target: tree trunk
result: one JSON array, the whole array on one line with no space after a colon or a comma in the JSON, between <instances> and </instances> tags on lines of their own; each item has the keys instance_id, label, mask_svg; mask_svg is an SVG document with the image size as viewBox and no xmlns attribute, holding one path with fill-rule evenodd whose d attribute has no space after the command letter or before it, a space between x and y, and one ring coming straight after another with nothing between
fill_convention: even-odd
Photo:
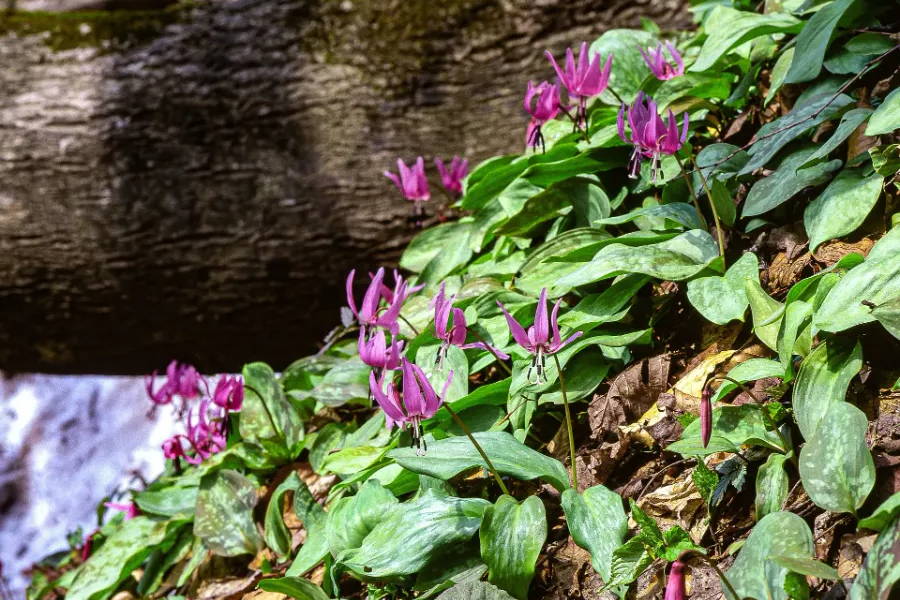
<instances>
[{"instance_id":1,"label":"tree trunk","mask_svg":"<svg viewBox=\"0 0 900 600\"><path fill-rule=\"evenodd\" d=\"M681 0L481 0L364 2L360 0L220 0L155 10L49 14L14 12L0 18L0 306L0 368L60 372L146 372L174 357L195 362L202 371L235 370L248 360L269 360L277 369L314 348L315 342L337 321L346 271L394 261L412 232L406 223L409 207L383 173L398 157L466 155L474 161L521 148L526 120L520 104L526 80L553 76L542 50L557 52L612 27L637 26L644 15L667 27L684 27L689 20ZM17 0L20 9L32 4L109 6L100 0Z\"/></svg>"}]
</instances>

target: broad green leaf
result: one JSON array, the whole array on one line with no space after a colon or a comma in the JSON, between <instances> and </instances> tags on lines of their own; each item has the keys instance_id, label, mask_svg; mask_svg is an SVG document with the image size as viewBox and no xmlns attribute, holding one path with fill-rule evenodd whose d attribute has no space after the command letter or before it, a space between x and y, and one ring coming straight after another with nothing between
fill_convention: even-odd
<instances>
[{"instance_id":1,"label":"broad green leaf","mask_svg":"<svg viewBox=\"0 0 900 600\"><path fill-rule=\"evenodd\" d=\"M400 260L400 267L416 273L422 272L437 255L444 253L449 248L465 245L459 243L460 239L468 237L469 223L452 222L437 225L424 230L410 241Z\"/></svg>"},{"instance_id":2,"label":"broad green leaf","mask_svg":"<svg viewBox=\"0 0 900 600\"><path fill-rule=\"evenodd\" d=\"M802 448L799 458L799 470L805 491L816 505L833 512L849 512L855 514L857 509L862 505L875 483L875 470L874 461L866 443L868 421L864 413L854 406L845 402L838 402L831 405L817 426L813 435Z\"/></svg>"},{"instance_id":3,"label":"broad green leaf","mask_svg":"<svg viewBox=\"0 0 900 600\"><path fill-rule=\"evenodd\" d=\"M486 582L480 581L459 584L438 595L437 600L512 600L513 597L502 590Z\"/></svg>"},{"instance_id":4,"label":"broad green leaf","mask_svg":"<svg viewBox=\"0 0 900 600\"><path fill-rule=\"evenodd\" d=\"M453 410L460 413L469 409L489 405L501 406L505 404L508 394L511 378L508 377L500 381L482 385L477 387L468 395L455 401L449 403ZM432 419L432 422L439 423L446 423L453 420L449 412L442 406Z\"/></svg>"},{"instance_id":5,"label":"broad green leaf","mask_svg":"<svg viewBox=\"0 0 900 600\"><path fill-rule=\"evenodd\" d=\"M613 238L603 230L590 228L579 228L567 231L546 242L533 251L520 269L516 283L518 288L524 292L537 297L543 287L547 287L563 273L573 271L579 268L580 264L576 262L565 264L557 262L550 262L549 259L565 255L571 252L590 247L593 255L595 245L605 243L613 243Z\"/></svg>"},{"instance_id":6,"label":"broad green leaf","mask_svg":"<svg viewBox=\"0 0 900 600\"><path fill-rule=\"evenodd\" d=\"M790 47L781 52L772 69L770 76L770 86L763 104L768 105L775 96L783 84L788 71L791 66L796 48Z\"/></svg>"},{"instance_id":7,"label":"broad green leaf","mask_svg":"<svg viewBox=\"0 0 900 600\"><path fill-rule=\"evenodd\" d=\"M708 232L701 230L691 230L666 241L637 247L614 243L602 248L591 261L577 270L559 278L550 293L555 296L568 289L626 273L638 273L664 280L678 281L690 278L709 266L718 256L718 250L715 242Z\"/></svg>"},{"instance_id":8,"label":"broad green leaf","mask_svg":"<svg viewBox=\"0 0 900 600\"><path fill-rule=\"evenodd\" d=\"M609 81L609 86L626 102L632 102L648 74L647 68L637 48L657 47L658 39L653 35L645 31L629 29L612 29L604 33L590 45L589 54L599 53L604 63L610 54L614 54ZM607 90L599 97L604 103L617 106L620 101ZM562 57L557 57L558 61L562 61Z\"/></svg>"},{"instance_id":9,"label":"broad green leaf","mask_svg":"<svg viewBox=\"0 0 900 600\"><path fill-rule=\"evenodd\" d=\"M689 71L695 72L704 71L710 68L724 55L731 50L757 37L770 34L796 32L801 28L801 22L788 14L780 13L761 14L754 12L746 12L720 5L714 8L704 23L704 29L708 35L697 58Z\"/></svg>"},{"instance_id":10,"label":"broad green leaf","mask_svg":"<svg viewBox=\"0 0 900 600\"><path fill-rule=\"evenodd\" d=\"M342 449L329 455L325 460L322 466L323 473L335 473L341 475L349 475L369 468L377 463L387 453L387 448L383 447L363 446L356 446Z\"/></svg>"},{"instance_id":11,"label":"broad green leaf","mask_svg":"<svg viewBox=\"0 0 900 600\"><path fill-rule=\"evenodd\" d=\"M781 454L774 453L769 455L768 459L760 468L757 474L756 484L755 508L757 521L761 519L768 514L780 511L789 491L789 483L787 474L783 465L788 456Z\"/></svg>"},{"instance_id":12,"label":"broad green leaf","mask_svg":"<svg viewBox=\"0 0 900 600\"><path fill-rule=\"evenodd\" d=\"M142 512L169 517L178 517L193 518L198 489L196 485L188 486L171 485L160 489L151 489L134 494L134 500Z\"/></svg>"},{"instance_id":13,"label":"broad green leaf","mask_svg":"<svg viewBox=\"0 0 900 600\"><path fill-rule=\"evenodd\" d=\"M610 579L607 585L614 586L623 586L632 582L653 562L654 557L648 552L641 535L634 537L623 544L613 552L610 569ZM625 595L621 592L620 597Z\"/></svg>"},{"instance_id":14,"label":"broad green leaf","mask_svg":"<svg viewBox=\"0 0 900 600\"><path fill-rule=\"evenodd\" d=\"M318 504L306 485L301 481L294 491L293 508L295 515L299 518L307 532L306 540L295 557L293 562L286 572L285 576L301 576L321 562L329 554L327 524L327 515L322 507Z\"/></svg>"},{"instance_id":15,"label":"broad green leaf","mask_svg":"<svg viewBox=\"0 0 900 600\"><path fill-rule=\"evenodd\" d=\"M777 341L777 347L778 357L785 370L785 380L793 378L793 355L798 354L803 357L809 354L809 348L812 342L810 336L803 334L810 322L813 311L812 305L802 300L797 300L787 305L782 319Z\"/></svg>"},{"instance_id":16,"label":"broad green leaf","mask_svg":"<svg viewBox=\"0 0 900 600\"><path fill-rule=\"evenodd\" d=\"M880 135L890 133L899 128L900 128L900 88L891 91L880 106L872 114L864 135L871 136Z\"/></svg>"},{"instance_id":17,"label":"broad green leaf","mask_svg":"<svg viewBox=\"0 0 900 600\"><path fill-rule=\"evenodd\" d=\"M864 301L872 305L878 305L900 296L900 227L894 227L883 236L875 245L864 262L850 270L830 291L814 317L814 325L820 329L831 332L842 331L851 327L876 320L870 308Z\"/></svg>"},{"instance_id":18,"label":"broad green leaf","mask_svg":"<svg viewBox=\"0 0 900 600\"><path fill-rule=\"evenodd\" d=\"M789 556L775 555L770 557L771 560L795 573L816 577L820 579L836 580L840 579L837 570L826 564L812 558Z\"/></svg>"},{"instance_id":19,"label":"broad green leaf","mask_svg":"<svg viewBox=\"0 0 900 600\"><path fill-rule=\"evenodd\" d=\"M154 548L165 540L169 524L143 516L139 516L122 523L121 527L102 544L79 569L65 597L75 600L97 600L108 597L122 581L126 579L150 554Z\"/></svg>"},{"instance_id":20,"label":"broad green leaf","mask_svg":"<svg viewBox=\"0 0 900 600\"><path fill-rule=\"evenodd\" d=\"M561 491L569 487L568 474L561 463L524 445L507 432L491 432L475 433L474 436L499 472L523 480L541 478ZM447 480L464 471L476 468L488 469L486 465L467 437L457 436L428 443L427 456L418 456L413 448L401 448L393 450L388 454L402 466L412 471Z\"/></svg>"},{"instance_id":21,"label":"broad green leaf","mask_svg":"<svg viewBox=\"0 0 900 600\"><path fill-rule=\"evenodd\" d=\"M699 437L688 439L681 439L669 445L666 450L670 452L677 452L687 457L704 456L720 452L728 452L735 453L740 450L739 446L723 436L712 435L707 445L703 446L702 441Z\"/></svg>"},{"instance_id":22,"label":"broad green leaf","mask_svg":"<svg viewBox=\"0 0 900 600\"><path fill-rule=\"evenodd\" d=\"M627 529L628 520L623 507L622 497L601 485L597 485L586 489L581 495L574 489L564 490L562 497L562 505L570 533L575 543L590 552L592 565L595 571L608 583L611 578L611 564L613 553L623 542Z\"/></svg>"},{"instance_id":23,"label":"broad green leaf","mask_svg":"<svg viewBox=\"0 0 900 600\"><path fill-rule=\"evenodd\" d=\"M393 577L415 573L424 565L435 551L441 548L470 539L481 526L483 512L489 503L479 498L454 498L429 490L410 502L398 506L386 514L380 515L375 526L365 537L359 547L346 550L338 556L338 560L361 575L374 578Z\"/></svg>"},{"instance_id":24,"label":"broad green leaf","mask_svg":"<svg viewBox=\"0 0 900 600\"><path fill-rule=\"evenodd\" d=\"M776 318L776 315L783 312L783 304L767 294L762 288L758 276L744 279L744 290L749 302L752 314L754 326L753 332L759 340L772 350L777 350L777 340L781 325L782 316Z\"/></svg>"},{"instance_id":25,"label":"broad green leaf","mask_svg":"<svg viewBox=\"0 0 900 600\"><path fill-rule=\"evenodd\" d=\"M539 224L568 212L576 202L586 205L599 203L601 198L606 198L606 194L596 181L583 177L576 177L553 184L545 190L530 197L522 203L502 226L494 232L501 235L522 235L526 234ZM509 215L510 209L505 207Z\"/></svg>"},{"instance_id":26,"label":"broad green leaf","mask_svg":"<svg viewBox=\"0 0 900 600\"><path fill-rule=\"evenodd\" d=\"M699 169L694 175L694 189L701 189L704 178L708 182L714 180L724 181L733 178L742 169L749 159L748 153L740 148L731 144L723 143L713 143L700 150L695 159Z\"/></svg>"},{"instance_id":27,"label":"broad green leaf","mask_svg":"<svg viewBox=\"0 0 900 600\"><path fill-rule=\"evenodd\" d=\"M583 352L578 353L564 368L564 376L567 400L571 403L582 399L593 393L606 377L611 367L610 361L605 359L602 348L588 348ZM551 403L562 404L563 400L559 384L558 377L556 383L547 390L540 393L539 404Z\"/></svg>"},{"instance_id":28,"label":"broad green leaf","mask_svg":"<svg viewBox=\"0 0 900 600\"><path fill-rule=\"evenodd\" d=\"M688 97L697 98L723 99L729 96L734 75L728 72L721 72L717 73L686 73L680 76L661 82L656 90L650 94L656 102L659 110L663 111L680 99Z\"/></svg>"},{"instance_id":29,"label":"broad green leaf","mask_svg":"<svg viewBox=\"0 0 900 600\"><path fill-rule=\"evenodd\" d=\"M793 61L785 79L785 83L797 83L809 81L818 76L821 70L823 60L833 32L839 21L855 0L833 0L813 15L796 38L796 51Z\"/></svg>"},{"instance_id":30,"label":"broad green leaf","mask_svg":"<svg viewBox=\"0 0 900 600\"><path fill-rule=\"evenodd\" d=\"M823 64L831 73L840 74L849 74L854 75L861 72L874 57L888 51L894 46L890 38L876 33L867 32L855 36L843 44L841 48L835 49Z\"/></svg>"},{"instance_id":31,"label":"broad green leaf","mask_svg":"<svg viewBox=\"0 0 900 600\"><path fill-rule=\"evenodd\" d=\"M900 514L900 492L896 492L873 511L872 515L859 521L858 526L861 529L869 529L875 531L881 531Z\"/></svg>"},{"instance_id":32,"label":"broad green leaf","mask_svg":"<svg viewBox=\"0 0 900 600\"><path fill-rule=\"evenodd\" d=\"M473 541L448 547L435 553L416 575L415 582L413 589L418 592L417 598L425 600L435 597L442 592L460 584L472 582L479 582L487 571L487 567L480 558L480 550L477 544Z\"/></svg>"},{"instance_id":33,"label":"broad green leaf","mask_svg":"<svg viewBox=\"0 0 900 600\"><path fill-rule=\"evenodd\" d=\"M309 580L301 577L286 576L281 578L265 579L261 580L258 585L262 590L279 594L284 594L297 600L329 600L329 597L320 587Z\"/></svg>"},{"instance_id":34,"label":"broad green leaf","mask_svg":"<svg viewBox=\"0 0 900 600\"><path fill-rule=\"evenodd\" d=\"M875 172L886 177L895 175L900 169L900 144L891 144L887 145L872 147L868 151L871 158L873 167ZM897 224L896 218L893 225Z\"/></svg>"},{"instance_id":35,"label":"broad green leaf","mask_svg":"<svg viewBox=\"0 0 900 600\"><path fill-rule=\"evenodd\" d=\"M834 132L825 142L818 146L815 152L810 155L803 167L808 166L819 159L827 156L844 142L872 113L872 109L864 108L855 108L844 113L838 126Z\"/></svg>"},{"instance_id":36,"label":"broad green leaf","mask_svg":"<svg viewBox=\"0 0 900 600\"><path fill-rule=\"evenodd\" d=\"M774 512L763 517L752 530L733 565L726 574L738 595L736 599L726 587L724 591L728 600L740 600L744 598L751 598L755 600L787 600L788 596L784 590L784 582L789 570L768 558L774 555L795 558L811 558L814 549L812 535L805 521L799 516L789 512Z\"/></svg>"},{"instance_id":37,"label":"broad green leaf","mask_svg":"<svg viewBox=\"0 0 900 600\"><path fill-rule=\"evenodd\" d=\"M650 278L643 275L627 275L612 283L609 288L598 294L591 294L584 297L577 305L560 316L558 322L561 327L586 331L606 322L617 321L627 312L627 306L641 288L646 285Z\"/></svg>"},{"instance_id":38,"label":"broad green leaf","mask_svg":"<svg viewBox=\"0 0 900 600\"><path fill-rule=\"evenodd\" d=\"M738 364L727 373L728 377L742 383L750 382L765 378L774 377L782 377L784 372L783 366L777 361L769 359L752 358ZM730 381L724 380L711 398L713 402L719 401L737 388L738 386Z\"/></svg>"},{"instance_id":39,"label":"broad green leaf","mask_svg":"<svg viewBox=\"0 0 900 600\"><path fill-rule=\"evenodd\" d=\"M896 338L900 339L900 297L887 301L872 308L872 316L876 318L883 327Z\"/></svg>"},{"instance_id":40,"label":"broad green leaf","mask_svg":"<svg viewBox=\"0 0 900 600\"><path fill-rule=\"evenodd\" d=\"M450 345L446 350L446 355L441 363L438 359L440 344L421 346L416 353L416 364L420 365L435 390L440 394L449 378L450 382L443 400L451 402L466 396L469 390L469 364L465 352L457 346Z\"/></svg>"},{"instance_id":41,"label":"broad green leaf","mask_svg":"<svg viewBox=\"0 0 900 600\"><path fill-rule=\"evenodd\" d=\"M689 229L701 229L703 225L694 206L688 203L677 202L667 204L655 205L636 209L622 215L604 218L594 222L596 226L615 225L629 222L642 217L652 217L672 221Z\"/></svg>"},{"instance_id":42,"label":"broad green leaf","mask_svg":"<svg viewBox=\"0 0 900 600\"><path fill-rule=\"evenodd\" d=\"M739 171L740 175L748 174L765 165L786 145L826 121L836 117L848 106L855 102L851 97L841 94L835 97L833 93L827 92L812 97L806 102L797 102L788 114L764 125L755 136L756 141L749 150L750 159ZM794 168L803 164L799 162ZM810 156L815 148L809 152Z\"/></svg>"},{"instance_id":43,"label":"broad green leaf","mask_svg":"<svg viewBox=\"0 0 900 600\"><path fill-rule=\"evenodd\" d=\"M848 600L890 600L896 596L891 591L900 578L900 518L895 518L891 524L881 532L872 548L867 555L862 567L851 588L848 596Z\"/></svg>"},{"instance_id":44,"label":"broad green leaf","mask_svg":"<svg viewBox=\"0 0 900 600\"><path fill-rule=\"evenodd\" d=\"M545 510L542 501L536 496L530 496L520 504L512 496L502 495L496 502L485 509L479 534L480 538L482 559L488 567L488 580L521 600L528 598L528 590L534 574L535 565L547 535L547 526Z\"/></svg>"},{"instance_id":45,"label":"broad green leaf","mask_svg":"<svg viewBox=\"0 0 900 600\"><path fill-rule=\"evenodd\" d=\"M844 169L826 188L823 192L808 205L804 212L804 223L809 239L810 250L814 252L821 243L853 232L861 225L875 205L880 195L884 179L881 175L875 174L865 177L863 169Z\"/></svg>"},{"instance_id":46,"label":"broad green leaf","mask_svg":"<svg viewBox=\"0 0 900 600\"><path fill-rule=\"evenodd\" d=\"M312 390L295 392L297 396L303 398L311 398L327 406L334 407L341 406L354 400L362 400L368 398L369 390L368 378L371 368L366 365L356 356L342 361L329 370Z\"/></svg>"},{"instance_id":47,"label":"broad green leaf","mask_svg":"<svg viewBox=\"0 0 900 600\"><path fill-rule=\"evenodd\" d=\"M240 435L243 440L258 444L276 457L286 459L294 457L299 451L304 434L303 424L297 411L286 398L282 388L271 368L264 363L257 362L245 365L243 369L244 390L244 400L240 415Z\"/></svg>"},{"instance_id":48,"label":"broad green leaf","mask_svg":"<svg viewBox=\"0 0 900 600\"><path fill-rule=\"evenodd\" d=\"M301 483L296 471L291 471L290 475L280 484L276 487L271 496L265 515L265 539L266 545L282 558L287 557L291 551L291 536L284 522L282 511L283 498L286 493L295 491Z\"/></svg>"},{"instance_id":49,"label":"broad green leaf","mask_svg":"<svg viewBox=\"0 0 900 600\"><path fill-rule=\"evenodd\" d=\"M715 178L708 182L709 192L708 196L715 209L721 223L728 227L732 227L737 217L737 209L730 192L727 187L721 180Z\"/></svg>"},{"instance_id":50,"label":"broad green leaf","mask_svg":"<svg viewBox=\"0 0 900 600\"><path fill-rule=\"evenodd\" d=\"M815 150L814 145L791 153L785 157L773 173L755 182L748 193L742 209L742 217L756 216L767 212L781 205L807 187L816 186L829 181L832 172L841 167L843 161L835 160L817 163L805 168L800 168Z\"/></svg>"},{"instance_id":51,"label":"broad green leaf","mask_svg":"<svg viewBox=\"0 0 900 600\"><path fill-rule=\"evenodd\" d=\"M812 439L820 422L833 404L844 402L849 384L862 368L862 350L858 341L853 344L831 337L819 344L806 358L801 365L792 395L792 404L796 421L803 437L808 441Z\"/></svg>"},{"instance_id":52,"label":"broad green leaf","mask_svg":"<svg viewBox=\"0 0 900 600\"><path fill-rule=\"evenodd\" d=\"M722 325L736 319L742 321L749 303L744 286L744 279L758 279L758 258L751 252L747 252L728 268L724 276L712 276L696 278L688 282L687 296L692 305L709 321Z\"/></svg>"},{"instance_id":53,"label":"broad green leaf","mask_svg":"<svg viewBox=\"0 0 900 600\"><path fill-rule=\"evenodd\" d=\"M197 498L196 513L194 523L194 534L203 541L204 545L213 552L221 556L235 556L245 554L254 554L262 547L263 542L258 533L253 515L253 510L257 502L257 487L248 479L235 470L222 470L207 475L202 479Z\"/></svg>"},{"instance_id":54,"label":"broad green leaf","mask_svg":"<svg viewBox=\"0 0 900 600\"><path fill-rule=\"evenodd\" d=\"M360 546L371 531L399 506L394 495L375 480L367 480L355 496L342 498L332 505L327 515L326 529L327 543L329 550L336 558L346 551Z\"/></svg>"},{"instance_id":55,"label":"broad green leaf","mask_svg":"<svg viewBox=\"0 0 900 600\"><path fill-rule=\"evenodd\" d=\"M768 431L759 408L755 405L741 405L737 406L725 405L714 409L712 413L712 435L724 438L735 446L750 445L762 446L774 450L782 452L786 450L782 446L783 442L775 432ZM681 440L668 446L666 450L687 454L686 449L681 449L689 443L698 444L700 440L700 421L698 419L691 422L684 430ZM703 456L717 451L711 442L707 448L695 454Z\"/></svg>"}]
</instances>

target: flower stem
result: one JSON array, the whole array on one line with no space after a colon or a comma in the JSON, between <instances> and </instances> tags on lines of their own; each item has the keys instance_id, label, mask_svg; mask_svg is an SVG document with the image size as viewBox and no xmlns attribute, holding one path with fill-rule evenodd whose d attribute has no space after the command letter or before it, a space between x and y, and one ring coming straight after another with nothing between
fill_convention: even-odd
<instances>
[{"instance_id":1,"label":"flower stem","mask_svg":"<svg viewBox=\"0 0 900 600\"><path fill-rule=\"evenodd\" d=\"M556 354L552 354L556 365L564 407L570 454L572 482L574 488L577 492L578 488L575 446L572 422L566 388L562 369L560 363Z\"/></svg>"},{"instance_id":2,"label":"flower stem","mask_svg":"<svg viewBox=\"0 0 900 600\"><path fill-rule=\"evenodd\" d=\"M285 435L276 424L275 421L263 396L253 387L244 383L244 387L256 394L259 399L270 424L277 435L285 444L286 442L286 437Z\"/></svg>"},{"instance_id":3,"label":"flower stem","mask_svg":"<svg viewBox=\"0 0 900 600\"><path fill-rule=\"evenodd\" d=\"M417 328L412 325L405 317L399 314L398 313L398 318L404 322L410 329L413 332L414 336L418 336L420 333Z\"/></svg>"},{"instance_id":4,"label":"flower stem","mask_svg":"<svg viewBox=\"0 0 900 600\"><path fill-rule=\"evenodd\" d=\"M505 370L508 375L512 376L512 372L510 368L500 357L492 346L483 339L478 333L473 331L473 333L477 340L482 343L487 350L494 356L498 364Z\"/></svg>"},{"instance_id":5,"label":"flower stem","mask_svg":"<svg viewBox=\"0 0 900 600\"><path fill-rule=\"evenodd\" d=\"M717 210L705 177L702 171L697 164L695 159L692 158L693 164L699 176L713 214L716 229L720 255L723 261L723 267L725 266L724 249L724 237ZM683 165L682 167L682 172L684 172Z\"/></svg>"},{"instance_id":6,"label":"flower stem","mask_svg":"<svg viewBox=\"0 0 900 600\"><path fill-rule=\"evenodd\" d=\"M702 212L692 183L688 175L680 158L676 153L674 156L679 165L690 195L693 204L698 214L698 218L703 222L704 227L708 227L708 226ZM722 249L720 245L720 254L722 253Z\"/></svg>"},{"instance_id":7,"label":"flower stem","mask_svg":"<svg viewBox=\"0 0 900 600\"><path fill-rule=\"evenodd\" d=\"M450 407L448 403L444 403L444 406L456 423L458 424L482 458L502 491L505 495L510 495L509 491L500 477L498 472L489 458L468 427L455 411Z\"/></svg>"}]
</instances>

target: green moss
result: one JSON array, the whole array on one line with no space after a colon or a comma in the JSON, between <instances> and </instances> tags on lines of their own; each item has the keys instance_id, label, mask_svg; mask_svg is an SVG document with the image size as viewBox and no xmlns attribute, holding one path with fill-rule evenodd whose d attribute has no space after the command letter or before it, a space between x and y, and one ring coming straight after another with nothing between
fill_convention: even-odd
<instances>
[{"instance_id":1,"label":"green moss","mask_svg":"<svg viewBox=\"0 0 900 600\"><path fill-rule=\"evenodd\" d=\"M139 45L156 38L167 25L179 21L189 5L184 2L161 10L141 11L91 11L61 12L19 11L0 13L0 35L13 34L20 36L39 36L50 49L57 51L88 47L110 50Z\"/></svg>"}]
</instances>

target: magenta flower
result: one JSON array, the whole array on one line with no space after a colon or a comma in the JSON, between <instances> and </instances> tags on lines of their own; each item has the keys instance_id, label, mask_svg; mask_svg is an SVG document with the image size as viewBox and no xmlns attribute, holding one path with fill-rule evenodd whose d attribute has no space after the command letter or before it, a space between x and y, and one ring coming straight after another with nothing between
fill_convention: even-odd
<instances>
[{"instance_id":1,"label":"magenta flower","mask_svg":"<svg viewBox=\"0 0 900 600\"><path fill-rule=\"evenodd\" d=\"M548 320L546 303L547 289L543 288L535 312L534 323L527 331L519 324L499 301L496 302L505 315L510 331L516 343L535 356L526 376L531 384L545 382L545 357L554 354L580 336L583 332L577 331L562 342L559 330L557 316L561 300L556 301ZM531 377L532 369L538 375L534 381Z\"/></svg>"},{"instance_id":2,"label":"magenta flower","mask_svg":"<svg viewBox=\"0 0 900 600\"><path fill-rule=\"evenodd\" d=\"M712 389L708 385L704 387L701 397L700 408L701 438L703 447L706 448L710 440L712 432L712 405L711 401Z\"/></svg>"},{"instance_id":3,"label":"magenta flower","mask_svg":"<svg viewBox=\"0 0 900 600\"><path fill-rule=\"evenodd\" d=\"M443 162L439 158L435 158L435 164L440 174L442 184L446 190L456 197L462 194L462 183L468 172L468 161L457 156L454 156L449 165L445 166Z\"/></svg>"},{"instance_id":4,"label":"magenta flower","mask_svg":"<svg viewBox=\"0 0 900 600\"><path fill-rule=\"evenodd\" d=\"M212 398L212 402L226 411L240 411L244 397L243 381L240 377L222 376L218 381Z\"/></svg>"},{"instance_id":5,"label":"magenta flower","mask_svg":"<svg viewBox=\"0 0 900 600\"><path fill-rule=\"evenodd\" d=\"M433 298L435 336L442 341L441 348L438 354L438 362L442 361L446 354L447 347L451 345L457 346L463 349L479 348L492 353L498 358L506 360L509 356L493 346L481 341L469 344L464 344L468 333L467 324L464 313L461 309L451 307L455 296L445 297L445 284L442 284L437 295Z\"/></svg>"},{"instance_id":6,"label":"magenta flower","mask_svg":"<svg viewBox=\"0 0 900 600\"><path fill-rule=\"evenodd\" d=\"M107 502L103 505L110 509L119 511L124 513L124 519L129 520L139 515L140 512L136 504L133 502L126 504Z\"/></svg>"},{"instance_id":7,"label":"magenta flower","mask_svg":"<svg viewBox=\"0 0 900 600\"><path fill-rule=\"evenodd\" d=\"M660 155L674 155L686 140L689 122L688 114L684 113L682 131L679 137L675 118L671 110L668 111L668 124L664 122L657 112L657 104L640 91L631 106L627 108L627 118L631 131L630 141L626 136L624 127L626 110L625 104L620 109L617 120L618 135L624 142L633 144L634 148L629 167L629 176L635 178L639 175L642 158L652 158L651 174L655 182L657 173Z\"/></svg>"},{"instance_id":8,"label":"magenta flower","mask_svg":"<svg viewBox=\"0 0 900 600\"><path fill-rule=\"evenodd\" d=\"M667 80L684 74L684 63L680 54L671 42L665 41L665 47L670 57L675 62L674 66L664 57L664 46L661 42L655 50L638 47L645 62L655 77L660 80Z\"/></svg>"},{"instance_id":9,"label":"magenta flower","mask_svg":"<svg viewBox=\"0 0 900 600\"><path fill-rule=\"evenodd\" d=\"M163 454L166 459L172 459L185 458L186 456L182 443L183 435L177 434L165 440L162 445Z\"/></svg>"},{"instance_id":10,"label":"magenta flower","mask_svg":"<svg viewBox=\"0 0 900 600\"><path fill-rule=\"evenodd\" d=\"M366 329L361 327L358 342L358 348L360 359L367 365L377 369L395 370L399 368L404 344L394 336L389 347L386 342L386 337L383 329L376 329L372 336L367 336Z\"/></svg>"},{"instance_id":11,"label":"magenta flower","mask_svg":"<svg viewBox=\"0 0 900 600\"><path fill-rule=\"evenodd\" d=\"M432 417L440 407L452 377L452 371L450 372L440 395L437 394L420 367L403 358L401 362L402 378L402 394L398 390L390 376L386 377L387 372L382 373L381 377L377 379L374 373L370 373L370 388L375 399L385 414L386 423L390 429L396 424L407 426L411 433L414 446L421 455L427 450L422 439L421 421Z\"/></svg>"},{"instance_id":12,"label":"magenta flower","mask_svg":"<svg viewBox=\"0 0 900 600\"><path fill-rule=\"evenodd\" d=\"M402 305L409 296L422 288L422 286L416 286L409 288L408 284L395 270L394 275L395 285L393 291L383 284L384 274L383 266L374 275L364 295L362 303L358 309L354 298L353 285L355 274L355 269L348 274L345 285L348 304L351 311L361 326L375 326L387 328L395 336L399 329L397 321ZM387 307L382 307L381 302L384 298Z\"/></svg>"},{"instance_id":13,"label":"magenta flower","mask_svg":"<svg viewBox=\"0 0 900 600\"><path fill-rule=\"evenodd\" d=\"M411 169L406 165L401 158L397 160L399 175L388 171L384 171L384 175L391 179L397 186L408 200L418 203L429 200L430 196L429 186L426 177L423 157L419 156Z\"/></svg>"},{"instance_id":14,"label":"magenta flower","mask_svg":"<svg viewBox=\"0 0 900 600\"><path fill-rule=\"evenodd\" d=\"M607 88L611 70L613 55L608 56L605 64L601 67L601 55L596 53L589 57L587 42L582 42L580 49L577 65L571 48L566 50L565 70L561 68L549 50L545 52L563 85L567 89L570 100L577 100L578 112L576 119L576 125L586 124L587 119L586 110L586 99L600 94Z\"/></svg>"},{"instance_id":15,"label":"magenta flower","mask_svg":"<svg viewBox=\"0 0 900 600\"><path fill-rule=\"evenodd\" d=\"M685 600L684 562L677 560L672 563L665 590L664 596L664 600Z\"/></svg>"},{"instance_id":16,"label":"magenta flower","mask_svg":"<svg viewBox=\"0 0 900 600\"><path fill-rule=\"evenodd\" d=\"M524 101L524 110L532 116L526 132L526 146L531 147L544 146L543 137L541 133L541 126L556 117L560 110L560 90L557 84L551 84L545 81L536 86L529 80ZM533 101L536 95L538 100Z\"/></svg>"},{"instance_id":17,"label":"magenta flower","mask_svg":"<svg viewBox=\"0 0 900 600\"><path fill-rule=\"evenodd\" d=\"M166 372L167 378L157 391L153 391L153 381L157 374L155 370L145 381L145 386L149 397L155 405L170 404L175 396L179 396L184 400L190 400L200 395L201 391L200 384L206 385L206 383L193 366L186 364L179 364L175 359L169 363Z\"/></svg>"},{"instance_id":18,"label":"magenta flower","mask_svg":"<svg viewBox=\"0 0 900 600\"><path fill-rule=\"evenodd\" d=\"M186 438L194 451L194 456L184 455L185 460L192 464L199 464L208 457L225 449L226 445L226 439L225 422L227 415L213 414L211 418L209 400L203 399L198 408L198 422L194 425L191 412L188 413L186 432Z\"/></svg>"}]
</instances>

